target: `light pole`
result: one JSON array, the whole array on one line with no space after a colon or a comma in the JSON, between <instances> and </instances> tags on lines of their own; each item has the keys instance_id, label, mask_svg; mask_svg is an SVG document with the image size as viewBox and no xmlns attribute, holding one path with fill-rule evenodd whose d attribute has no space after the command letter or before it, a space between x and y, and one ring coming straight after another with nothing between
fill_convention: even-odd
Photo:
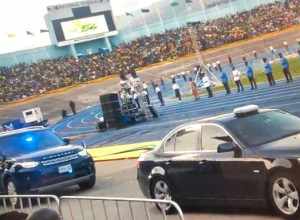
<instances>
[{"instance_id":1,"label":"light pole","mask_svg":"<svg viewBox=\"0 0 300 220\"><path fill-rule=\"evenodd\" d=\"M163 20L161 16L160 10L157 6L157 3L154 3L154 5L156 12L158 15L160 23L160 25L163 31L165 32L166 30L164 26Z\"/></svg>"},{"instance_id":2,"label":"light pole","mask_svg":"<svg viewBox=\"0 0 300 220\"><path fill-rule=\"evenodd\" d=\"M180 28L180 24L178 20L176 10L174 8L180 4L177 2L173 2L169 5L171 5L173 15L175 18L176 23L178 28Z\"/></svg>"},{"instance_id":3,"label":"light pole","mask_svg":"<svg viewBox=\"0 0 300 220\"><path fill-rule=\"evenodd\" d=\"M149 36L151 35L151 33L145 18L144 15L144 13L148 13L151 11L148 9L141 9L142 17L145 29L146 29L146 35Z\"/></svg>"}]
</instances>

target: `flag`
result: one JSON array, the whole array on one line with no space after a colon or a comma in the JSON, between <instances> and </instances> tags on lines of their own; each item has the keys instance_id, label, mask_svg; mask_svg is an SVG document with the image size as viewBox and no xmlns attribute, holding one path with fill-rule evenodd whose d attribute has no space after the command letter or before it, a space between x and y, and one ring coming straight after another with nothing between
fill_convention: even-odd
<instances>
[{"instance_id":1,"label":"flag","mask_svg":"<svg viewBox=\"0 0 300 220\"><path fill-rule=\"evenodd\" d=\"M34 34L30 31L26 31L26 34L29 35L34 36Z\"/></svg>"},{"instance_id":2,"label":"flag","mask_svg":"<svg viewBox=\"0 0 300 220\"><path fill-rule=\"evenodd\" d=\"M148 9L141 9L141 12L144 13L149 13L151 11Z\"/></svg>"},{"instance_id":3,"label":"flag","mask_svg":"<svg viewBox=\"0 0 300 220\"><path fill-rule=\"evenodd\" d=\"M14 33L7 33L7 37L10 38L15 38L16 36L16 34Z\"/></svg>"},{"instance_id":4,"label":"flag","mask_svg":"<svg viewBox=\"0 0 300 220\"><path fill-rule=\"evenodd\" d=\"M171 5L173 7L178 6L180 4L177 2L172 2Z\"/></svg>"},{"instance_id":5,"label":"flag","mask_svg":"<svg viewBox=\"0 0 300 220\"><path fill-rule=\"evenodd\" d=\"M186 3L193 3L193 1L191 0L185 0Z\"/></svg>"},{"instance_id":6,"label":"flag","mask_svg":"<svg viewBox=\"0 0 300 220\"><path fill-rule=\"evenodd\" d=\"M44 29L40 29L40 33L48 33L49 31L50 30Z\"/></svg>"},{"instance_id":7,"label":"flag","mask_svg":"<svg viewBox=\"0 0 300 220\"><path fill-rule=\"evenodd\" d=\"M133 18L134 15L132 13L126 12L126 16L132 16Z\"/></svg>"}]
</instances>

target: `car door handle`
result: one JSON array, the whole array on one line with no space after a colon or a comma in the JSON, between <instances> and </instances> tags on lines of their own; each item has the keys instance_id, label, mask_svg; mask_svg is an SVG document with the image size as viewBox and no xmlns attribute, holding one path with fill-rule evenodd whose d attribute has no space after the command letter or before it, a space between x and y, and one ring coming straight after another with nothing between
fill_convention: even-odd
<instances>
[{"instance_id":1,"label":"car door handle","mask_svg":"<svg viewBox=\"0 0 300 220\"><path fill-rule=\"evenodd\" d=\"M165 165L170 165L171 163L171 161L167 161L166 160Z\"/></svg>"},{"instance_id":2,"label":"car door handle","mask_svg":"<svg viewBox=\"0 0 300 220\"><path fill-rule=\"evenodd\" d=\"M206 164L207 160L202 160L198 162L199 165L203 165Z\"/></svg>"}]
</instances>

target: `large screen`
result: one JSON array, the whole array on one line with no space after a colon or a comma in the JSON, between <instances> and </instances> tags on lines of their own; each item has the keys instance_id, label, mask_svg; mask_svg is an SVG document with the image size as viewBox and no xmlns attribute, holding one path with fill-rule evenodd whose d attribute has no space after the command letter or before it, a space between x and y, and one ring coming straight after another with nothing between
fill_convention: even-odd
<instances>
[{"instance_id":1,"label":"large screen","mask_svg":"<svg viewBox=\"0 0 300 220\"><path fill-rule=\"evenodd\" d=\"M74 39L83 38L87 36L108 33L109 29L104 15L97 15L99 16L95 16L78 19L69 21L62 22L61 24L65 40L70 40Z\"/></svg>"}]
</instances>

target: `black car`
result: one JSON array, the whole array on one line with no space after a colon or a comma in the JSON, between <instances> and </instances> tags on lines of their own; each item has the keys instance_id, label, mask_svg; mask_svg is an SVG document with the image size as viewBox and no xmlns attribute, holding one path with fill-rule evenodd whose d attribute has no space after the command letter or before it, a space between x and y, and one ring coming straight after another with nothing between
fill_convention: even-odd
<instances>
[{"instance_id":1,"label":"black car","mask_svg":"<svg viewBox=\"0 0 300 220\"><path fill-rule=\"evenodd\" d=\"M84 146L73 145L66 139L62 139L55 134L49 129L38 127L33 127L0 133L0 193L12 195L19 194L27 194L48 192L72 185L79 185L80 188L85 189L93 187L96 181L94 161L87 151Z\"/></svg>"},{"instance_id":2,"label":"black car","mask_svg":"<svg viewBox=\"0 0 300 220\"><path fill-rule=\"evenodd\" d=\"M141 156L138 165L138 179L140 187L145 196L150 198L174 200L182 205L222 206L241 207L254 206L259 207L271 204L276 211L282 215L289 217L294 217L299 214L300 166L300 118L280 110L262 109L252 105L236 109L232 113L187 124L179 127L170 132L163 140L158 148ZM168 206L158 207L172 213L172 208Z\"/></svg>"}]
</instances>

